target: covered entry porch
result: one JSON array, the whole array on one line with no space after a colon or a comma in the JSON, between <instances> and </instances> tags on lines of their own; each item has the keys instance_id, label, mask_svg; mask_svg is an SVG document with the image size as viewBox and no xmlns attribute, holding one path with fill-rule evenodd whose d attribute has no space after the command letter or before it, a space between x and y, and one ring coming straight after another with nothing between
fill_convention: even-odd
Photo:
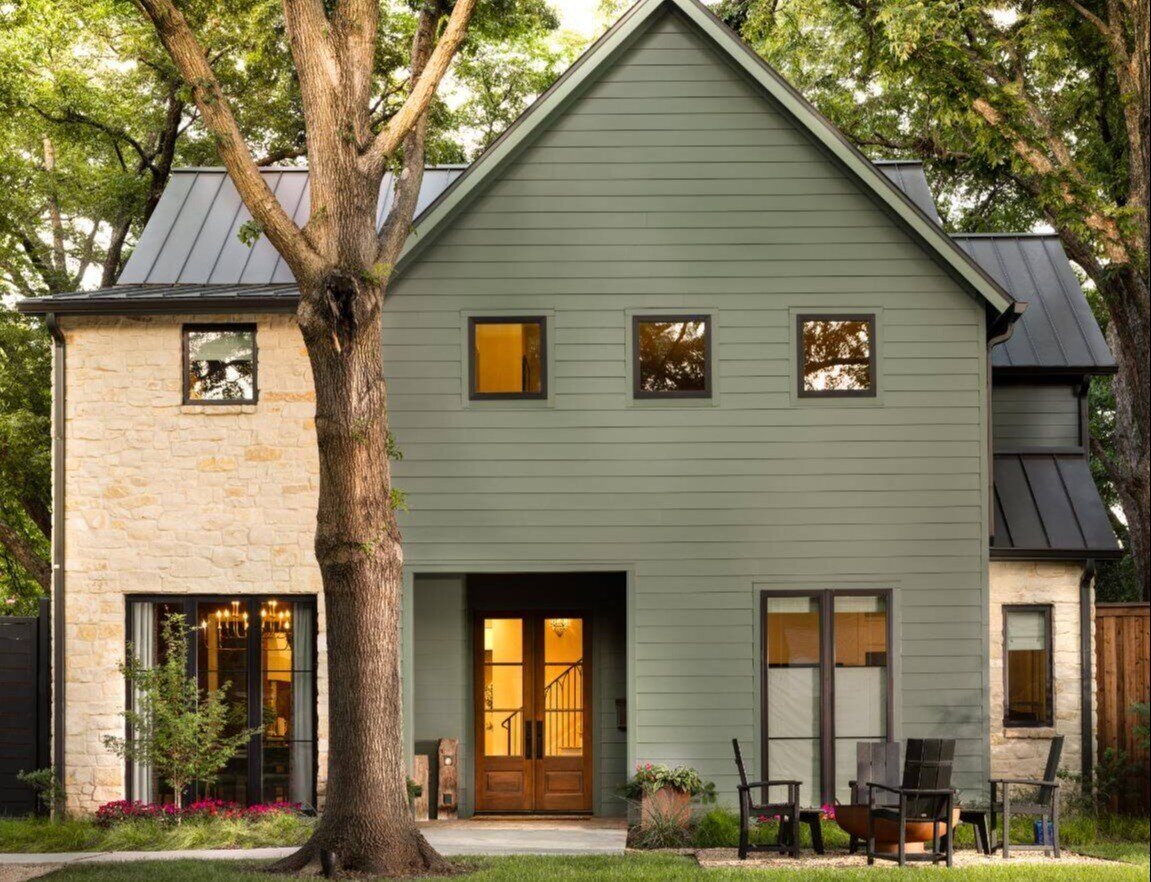
<instances>
[{"instance_id":1,"label":"covered entry porch","mask_svg":"<svg viewBox=\"0 0 1151 882\"><path fill-rule=\"evenodd\" d=\"M431 805L435 802L439 740L456 738L459 817L479 815L622 816L627 809L616 788L627 777L627 575L622 572L496 573L431 574L416 572L411 578L405 621L406 726L411 754L429 756Z\"/></svg>"}]
</instances>

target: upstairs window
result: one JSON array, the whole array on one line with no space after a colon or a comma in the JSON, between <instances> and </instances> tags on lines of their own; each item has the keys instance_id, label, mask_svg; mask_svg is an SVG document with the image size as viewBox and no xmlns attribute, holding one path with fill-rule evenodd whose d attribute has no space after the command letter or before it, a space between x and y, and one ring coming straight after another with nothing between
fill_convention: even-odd
<instances>
[{"instance_id":1,"label":"upstairs window","mask_svg":"<svg viewBox=\"0 0 1151 882\"><path fill-rule=\"evenodd\" d=\"M474 317L469 322L470 397L474 400L494 399L498 400L543 399L547 397L546 382L546 322L544 317L514 318Z\"/></svg>"},{"instance_id":2,"label":"upstairs window","mask_svg":"<svg viewBox=\"0 0 1151 882\"><path fill-rule=\"evenodd\" d=\"M867 397L876 395L876 348L875 315L799 315L797 321L798 329L799 395L803 397Z\"/></svg>"},{"instance_id":3,"label":"upstairs window","mask_svg":"<svg viewBox=\"0 0 1151 882\"><path fill-rule=\"evenodd\" d=\"M674 315L670 316L635 316L633 325L634 373L634 394L636 398L706 398L711 396L711 324L708 315Z\"/></svg>"},{"instance_id":4,"label":"upstairs window","mask_svg":"<svg viewBox=\"0 0 1151 882\"><path fill-rule=\"evenodd\" d=\"M183 398L185 404L255 404L257 399L257 373L256 328L254 324L217 324L213 325L185 325L183 331Z\"/></svg>"},{"instance_id":5,"label":"upstairs window","mask_svg":"<svg viewBox=\"0 0 1151 882\"><path fill-rule=\"evenodd\" d=\"M1053 669L1051 613L1051 606L1004 606L1004 725L1008 727L1049 727L1053 725Z\"/></svg>"}]
</instances>

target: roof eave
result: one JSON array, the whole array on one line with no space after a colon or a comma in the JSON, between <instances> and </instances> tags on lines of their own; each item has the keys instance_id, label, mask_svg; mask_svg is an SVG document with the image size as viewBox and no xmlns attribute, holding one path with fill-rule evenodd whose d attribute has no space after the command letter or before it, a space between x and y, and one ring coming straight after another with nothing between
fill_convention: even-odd
<instances>
[{"instance_id":1,"label":"roof eave","mask_svg":"<svg viewBox=\"0 0 1151 882\"><path fill-rule=\"evenodd\" d=\"M278 313L295 313L299 297L282 297L192 298L175 300L171 298L149 298L86 300L75 300L67 298L36 298L18 302L16 308L21 314L36 315L115 315L138 314L215 314L245 312Z\"/></svg>"},{"instance_id":2,"label":"roof eave","mask_svg":"<svg viewBox=\"0 0 1151 882\"><path fill-rule=\"evenodd\" d=\"M1120 559L1125 553L1122 548L1073 548L1064 549L1042 548L1033 549L1021 548L1008 548L991 546L990 551L991 560L1063 560L1078 561L1110 559Z\"/></svg>"}]
</instances>

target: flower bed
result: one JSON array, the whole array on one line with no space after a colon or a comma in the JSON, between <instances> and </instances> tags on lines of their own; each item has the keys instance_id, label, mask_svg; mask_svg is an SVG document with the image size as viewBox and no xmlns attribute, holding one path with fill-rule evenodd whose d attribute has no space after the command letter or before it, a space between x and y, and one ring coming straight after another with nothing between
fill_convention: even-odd
<instances>
[{"instance_id":1,"label":"flower bed","mask_svg":"<svg viewBox=\"0 0 1151 882\"><path fill-rule=\"evenodd\" d=\"M179 822L214 819L255 820L279 813L299 814L302 808L299 803L278 802L248 806L221 800L205 799L199 800L181 808L169 803L146 803L138 801L120 800L110 802L98 807L95 817L97 824L104 827L123 822L146 820Z\"/></svg>"}]
</instances>

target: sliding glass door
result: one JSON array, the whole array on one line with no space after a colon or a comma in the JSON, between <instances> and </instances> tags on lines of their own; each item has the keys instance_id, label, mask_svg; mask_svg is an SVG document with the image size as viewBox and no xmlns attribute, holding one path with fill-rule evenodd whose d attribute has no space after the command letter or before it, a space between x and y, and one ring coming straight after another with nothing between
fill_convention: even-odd
<instances>
[{"instance_id":1,"label":"sliding glass door","mask_svg":"<svg viewBox=\"0 0 1151 882\"><path fill-rule=\"evenodd\" d=\"M215 784L199 795L245 804L286 800L314 806L316 765L315 600L311 598L244 597L240 598L170 597L166 598L128 598L129 645L140 661L151 666L164 659L168 650L162 639L163 622L174 613L182 616L190 628L187 669L203 691L216 690L226 684L233 728L259 730L221 772ZM171 801L172 795L147 766L132 762L129 768L129 798L145 801Z\"/></svg>"},{"instance_id":2,"label":"sliding glass door","mask_svg":"<svg viewBox=\"0 0 1151 882\"><path fill-rule=\"evenodd\" d=\"M848 782L855 777L857 743L891 738L890 665L890 591L765 591L763 598L763 651L764 767L768 778L801 780L805 802L850 801Z\"/></svg>"}]
</instances>

